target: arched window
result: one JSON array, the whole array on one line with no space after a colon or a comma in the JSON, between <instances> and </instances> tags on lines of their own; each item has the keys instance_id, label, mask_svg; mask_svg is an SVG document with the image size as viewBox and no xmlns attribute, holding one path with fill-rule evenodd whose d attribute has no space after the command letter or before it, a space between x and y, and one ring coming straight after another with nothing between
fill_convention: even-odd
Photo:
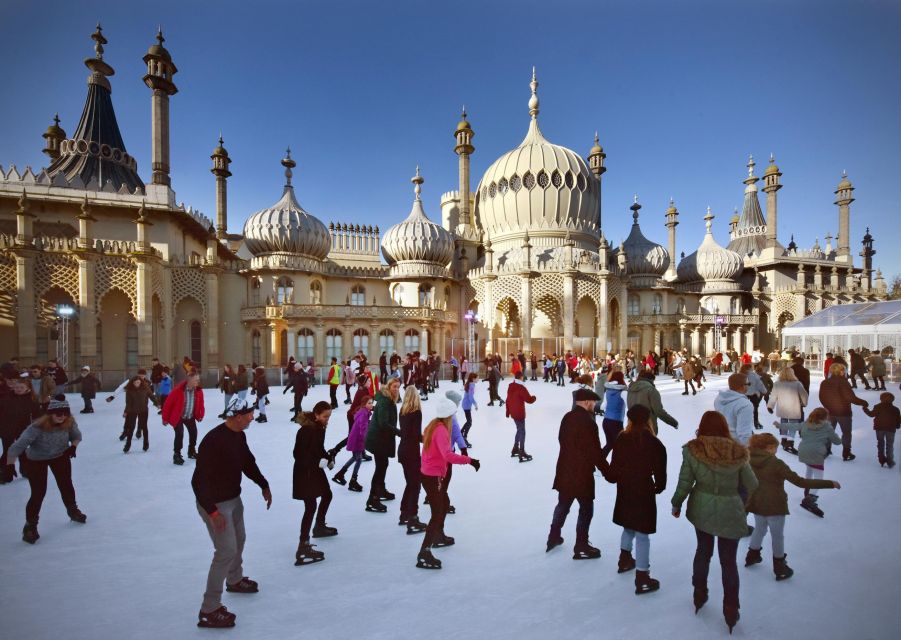
<instances>
[{"instance_id":1,"label":"arched window","mask_svg":"<svg viewBox=\"0 0 901 640\"><path fill-rule=\"evenodd\" d=\"M251 290L251 304L255 306L260 304L261 298L261 283L260 278L256 277L252 277L250 282Z\"/></svg>"},{"instance_id":2,"label":"arched window","mask_svg":"<svg viewBox=\"0 0 901 640\"><path fill-rule=\"evenodd\" d=\"M315 305L321 304L322 292L322 284L318 281L313 281L310 285L310 303Z\"/></svg>"},{"instance_id":3,"label":"arched window","mask_svg":"<svg viewBox=\"0 0 901 640\"><path fill-rule=\"evenodd\" d=\"M714 298L709 297L702 299L701 304L702 308L701 311L705 313L711 314L715 314L719 312L718 304Z\"/></svg>"},{"instance_id":4,"label":"arched window","mask_svg":"<svg viewBox=\"0 0 901 640\"><path fill-rule=\"evenodd\" d=\"M289 303L293 300L294 284L292 279L284 276L282 276L277 280L276 289L276 304L285 304Z\"/></svg>"},{"instance_id":5,"label":"arched window","mask_svg":"<svg viewBox=\"0 0 901 640\"><path fill-rule=\"evenodd\" d=\"M686 304L684 298L678 298L677 303L677 313L681 315L685 315L686 311Z\"/></svg>"},{"instance_id":6,"label":"arched window","mask_svg":"<svg viewBox=\"0 0 901 640\"><path fill-rule=\"evenodd\" d=\"M406 353L411 353L420 349L420 339L419 332L414 329L409 329L405 331L404 338L404 349Z\"/></svg>"},{"instance_id":7,"label":"arched window","mask_svg":"<svg viewBox=\"0 0 901 640\"><path fill-rule=\"evenodd\" d=\"M296 343L296 353L295 357L297 361L306 362L311 358L315 358L315 343L314 332L308 328L302 328L297 332Z\"/></svg>"},{"instance_id":8,"label":"arched window","mask_svg":"<svg viewBox=\"0 0 901 640\"><path fill-rule=\"evenodd\" d=\"M659 314L663 313L662 306L663 308L663 300L661 294L657 293L658 294L654 294L653 300L652 313Z\"/></svg>"},{"instance_id":9,"label":"arched window","mask_svg":"<svg viewBox=\"0 0 901 640\"><path fill-rule=\"evenodd\" d=\"M192 361L196 363L201 363L202 347L202 338L201 323L194 319L190 324L190 356Z\"/></svg>"},{"instance_id":10,"label":"arched window","mask_svg":"<svg viewBox=\"0 0 901 640\"><path fill-rule=\"evenodd\" d=\"M432 297L433 287L429 285L423 284L419 286L419 307L432 307Z\"/></svg>"},{"instance_id":11,"label":"arched window","mask_svg":"<svg viewBox=\"0 0 901 640\"><path fill-rule=\"evenodd\" d=\"M326 359L329 360L333 357L341 361L343 357L342 337L342 332L337 329L330 329L326 334Z\"/></svg>"},{"instance_id":12,"label":"arched window","mask_svg":"<svg viewBox=\"0 0 901 640\"><path fill-rule=\"evenodd\" d=\"M739 297L735 296L730 298L730 314L736 315L741 313Z\"/></svg>"},{"instance_id":13,"label":"arched window","mask_svg":"<svg viewBox=\"0 0 901 640\"><path fill-rule=\"evenodd\" d=\"M369 332L364 329L356 329L353 333L352 340L354 353L361 351L365 354L368 354L369 340Z\"/></svg>"},{"instance_id":14,"label":"arched window","mask_svg":"<svg viewBox=\"0 0 901 640\"><path fill-rule=\"evenodd\" d=\"M630 316L635 316L640 315L640 301L639 296L631 293L628 297L628 301L627 314Z\"/></svg>"},{"instance_id":15,"label":"arched window","mask_svg":"<svg viewBox=\"0 0 901 640\"><path fill-rule=\"evenodd\" d=\"M395 345L395 335L393 331L388 329L380 331L379 338L379 345L380 351L384 351L390 354L394 352L396 348Z\"/></svg>"},{"instance_id":16,"label":"arched window","mask_svg":"<svg viewBox=\"0 0 901 640\"><path fill-rule=\"evenodd\" d=\"M262 366L261 333L257 330L253 330L252 334L251 349L251 358L252 362Z\"/></svg>"},{"instance_id":17,"label":"arched window","mask_svg":"<svg viewBox=\"0 0 901 640\"><path fill-rule=\"evenodd\" d=\"M354 285L351 290L350 304L354 306L365 306L365 287L361 285Z\"/></svg>"},{"instance_id":18,"label":"arched window","mask_svg":"<svg viewBox=\"0 0 901 640\"><path fill-rule=\"evenodd\" d=\"M392 293L392 298L396 304L402 304L403 289L403 285L398 284L393 287Z\"/></svg>"}]
</instances>

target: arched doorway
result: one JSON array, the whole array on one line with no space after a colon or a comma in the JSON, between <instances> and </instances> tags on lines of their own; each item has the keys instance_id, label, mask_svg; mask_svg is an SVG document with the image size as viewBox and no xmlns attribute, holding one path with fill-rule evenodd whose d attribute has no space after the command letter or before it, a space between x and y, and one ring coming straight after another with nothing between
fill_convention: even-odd
<instances>
[{"instance_id":1,"label":"arched doorway","mask_svg":"<svg viewBox=\"0 0 901 640\"><path fill-rule=\"evenodd\" d=\"M130 328L134 323L131 301L125 293L119 289L115 288L109 290L100 301L100 311L98 319L103 328L102 335L102 347L98 342L98 350L102 349L101 359L103 364L105 385L114 384L134 372L129 370L129 361L136 362L137 351L136 328Z\"/></svg>"},{"instance_id":2,"label":"arched doorway","mask_svg":"<svg viewBox=\"0 0 901 640\"><path fill-rule=\"evenodd\" d=\"M205 351L203 347L206 336L204 328L203 306L194 298L189 296L184 298L176 305L172 339L171 343L174 347L174 358L178 361L182 361L184 357L190 358L192 362L202 364L205 359Z\"/></svg>"}]
</instances>

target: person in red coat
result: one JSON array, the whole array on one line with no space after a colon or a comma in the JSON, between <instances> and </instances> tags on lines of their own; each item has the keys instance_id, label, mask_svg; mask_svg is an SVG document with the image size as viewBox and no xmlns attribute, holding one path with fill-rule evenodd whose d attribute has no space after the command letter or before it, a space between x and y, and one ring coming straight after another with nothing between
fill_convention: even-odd
<instances>
[{"instance_id":1,"label":"person in red coat","mask_svg":"<svg viewBox=\"0 0 901 640\"><path fill-rule=\"evenodd\" d=\"M184 429L187 428L189 436L188 458L196 458L197 426L197 421L202 421L205 414L203 392L199 385L199 374L196 370L192 370L184 381L177 384L167 398L162 410L163 425L171 425L175 432L173 463L177 465L185 464L181 454L183 443Z\"/></svg>"},{"instance_id":2,"label":"person in red coat","mask_svg":"<svg viewBox=\"0 0 901 640\"><path fill-rule=\"evenodd\" d=\"M525 405L535 403L536 397L530 394L522 382L523 378L523 372L519 370L508 387L506 401L506 416L513 419L516 426L516 435L510 457L518 457L520 462L532 461L532 456L526 453L524 446L525 438L525 420L526 416Z\"/></svg>"}]
</instances>

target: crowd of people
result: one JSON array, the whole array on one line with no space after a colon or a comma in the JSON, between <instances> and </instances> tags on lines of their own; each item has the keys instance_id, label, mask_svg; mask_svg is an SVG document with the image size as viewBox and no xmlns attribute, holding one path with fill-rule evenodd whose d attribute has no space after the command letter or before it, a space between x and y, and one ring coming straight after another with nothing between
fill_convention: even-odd
<instances>
[{"instance_id":1,"label":"crowd of people","mask_svg":"<svg viewBox=\"0 0 901 640\"><path fill-rule=\"evenodd\" d=\"M704 387L705 371L728 372L727 387L716 394L714 409L701 415L694 437L682 449L682 461L670 513L678 519L687 500L686 517L695 528L697 544L691 573L696 613L707 603L709 563L716 545L722 570L723 614L730 631L739 620L738 541L751 536L745 567L761 563L764 536L771 536L773 571L777 581L792 577L785 549L786 481L805 489L801 507L820 518L825 515L818 502L818 490L841 487L823 476L833 446L842 445L842 461L852 462L852 405L859 405L874 421L880 466L894 467L894 434L901 426L901 415L872 355L849 352L850 365L830 353L815 409L811 406L810 373L799 354L718 354L704 362L683 350L665 350L662 357L651 351L640 361L632 352L596 360L570 353L559 356L511 354L506 398L499 397L505 362L495 354L484 359L488 406L503 405L514 431L511 457L521 463L534 459L526 450L526 411L539 398L524 383L537 380L573 386L572 405L561 419L554 488L558 493L545 552L564 544L563 527L574 501L579 503L573 559L598 559L602 553L588 541L594 509L596 471L617 489L612 521L622 528L617 572L633 572L636 595L659 591L661 583L650 575L650 538L657 530L656 496L667 490L667 449L657 437L660 421L678 430L679 422L667 412L656 384L660 371L683 383L686 395ZM452 356L450 389L440 392L442 362L436 354L381 355L377 374L361 352L341 363L334 357L324 375L330 397L305 411L301 405L316 381L314 366L291 360L286 365L284 393L293 392L292 420L298 424L294 449L293 498L304 503L294 564L301 566L326 560L311 540L339 535L327 522L333 483L363 494L362 464L374 461L364 511L384 515L395 496L385 484L391 458L397 458L405 477L398 522L408 535L424 534L414 566L434 570L443 566L432 550L456 544L444 529L447 514L455 513L449 494L454 465L482 466L470 453L474 411L480 409L478 367ZM253 419L266 423L270 389L265 368L225 365L215 388L224 396L220 422L199 441L197 424L207 415L197 364L185 358L183 379L173 385L172 370L155 359L149 373L142 368L107 397L109 402L124 394L123 427L119 437L127 454L136 438L149 450L148 419L151 405L173 431L173 464L183 465L184 431L188 432L187 457L196 461L191 483L199 512L215 550L198 618L199 627L232 627L237 617L222 605L221 592L256 593L260 585L243 575L244 522L241 495L242 475L257 483L268 508L273 494L243 435ZM77 384L88 414L101 384L87 366L71 381L57 362L23 368L15 360L0 367L3 455L0 464L0 482L8 483L21 473L31 485L22 538L32 545L40 538L37 526L51 471L70 519L81 524L88 519L76 503L71 463L83 438L63 390ZM326 434L343 385L348 430L333 447L326 449ZM875 406L855 394L856 376L867 388L882 391ZM803 478L776 456L779 448L806 465ZM760 405L774 416L780 440L760 422ZM430 509L428 523L418 518L421 493ZM349 457L329 480L328 474L345 448ZM423 403L431 398L433 420L423 420Z\"/></svg>"}]
</instances>

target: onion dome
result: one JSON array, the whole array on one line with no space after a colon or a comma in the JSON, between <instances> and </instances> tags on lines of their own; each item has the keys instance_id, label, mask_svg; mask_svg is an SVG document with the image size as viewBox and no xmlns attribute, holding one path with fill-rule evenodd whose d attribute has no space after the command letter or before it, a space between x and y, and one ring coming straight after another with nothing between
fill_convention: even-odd
<instances>
[{"instance_id":1,"label":"onion dome","mask_svg":"<svg viewBox=\"0 0 901 640\"><path fill-rule=\"evenodd\" d=\"M626 275L643 275L662 276L670 265L670 257L667 251L662 245L655 243L644 236L638 223L639 211L641 207L636 194L633 205L629 208L633 211L633 224L629 235L623 244L624 250L628 259L626 271Z\"/></svg>"},{"instance_id":2,"label":"onion dome","mask_svg":"<svg viewBox=\"0 0 901 640\"><path fill-rule=\"evenodd\" d=\"M255 256L277 253L297 254L318 260L323 260L327 257L331 244L331 240L328 230L324 224L302 208L296 199L293 187L291 183L292 170L297 164L290 156L290 148L281 163L285 168L286 183L282 197L277 203L250 216L245 223L244 228L245 246Z\"/></svg>"},{"instance_id":3,"label":"onion dome","mask_svg":"<svg viewBox=\"0 0 901 640\"><path fill-rule=\"evenodd\" d=\"M42 136L46 141L45 148L41 151L48 155L53 162L60 157L60 143L66 139L66 132L59 126L60 120L57 112L54 117L53 124L50 125Z\"/></svg>"},{"instance_id":4,"label":"onion dome","mask_svg":"<svg viewBox=\"0 0 901 640\"><path fill-rule=\"evenodd\" d=\"M597 181L582 158L571 149L551 143L543 136L538 124L539 102L537 94L538 83L533 69L529 107L531 119L527 134L519 146L498 158L485 172L476 191L476 215L483 229L489 230L497 246L519 246L522 234L527 228L531 237L541 245L541 237L562 238L564 230L572 230L574 241L584 249L596 248L599 233ZM559 240L551 240L548 244L559 244Z\"/></svg>"},{"instance_id":5,"label":"onion dome","mask_svg":"<svg viewBox=\"0 0 901 640\"><path fill-rule=\"evenodd\" d=\"M421 197L421 185L424 181L417 165L416 174L413 178L415 197L411 211L405 220L391 227L382 238L381 247L382 253L389 265L405 262L426 262L446 266L454 256L454 240L452 234L438 224L431 221L424 212Z\"/></svg>"},{"instance_id":6,"label":"onion dome","mask_svg":"<svg viewBox=\"0 0 901 640\"><path fill-rule=\"evenodd\" d=\"M770 156L769 163L764 173L764 177L774 174L781 175L779 168L775 163L774 156L772 153Z\"/></svg>"},{"instance_id":7,"label":"onion dome","mask_svg":"<svg viewBox=\"0 0 901 640\"><path fill-rule=\"evenodd\" d=\"M679 280L686 283L702 282L705 286L723 284L731 286L735 284L743 269L743 257L735 252L720 246L713 237L711 228L714 217L709 208L705 217L706 225L706 234L699 248L694 252L680 261L677 271Z\"/></svg>"},{"instance_id":8,"label":"onion dome","mask_svg":"<svg viewBox=\"0 0 901 640\"><path fill-rule=\"evenodd\" d=\"M837 190L852 189L852 184L848 178L847 173L843 171L841 180L837 186Z\"/></svg>"}]
</instances>

